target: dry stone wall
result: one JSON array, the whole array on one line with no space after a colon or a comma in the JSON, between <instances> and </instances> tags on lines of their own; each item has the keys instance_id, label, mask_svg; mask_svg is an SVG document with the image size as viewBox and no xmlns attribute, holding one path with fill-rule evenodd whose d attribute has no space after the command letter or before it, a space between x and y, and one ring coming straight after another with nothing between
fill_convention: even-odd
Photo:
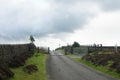
<instances>
[{"instance_id":1,"label":"dry stone wall","mask_svg":"<svg viewBox=\"0 0 120 80\"><path fill-rule=\"evenodd\" d=\"M32 53L35 47L35 45L30 43L31 44L19 44L11 45L7 45L3 44L3 46L1 43L0 48L0 62L1 64L6 63L10 61L16 56L18 56L24 53L27 54L29 54L31 52Z\"/></svg>"},{"instance_id":2,"label":"dry stone wall","mask_svg":"<svg viewBox=\"0 0 120 80\"><path fill-rule=\"evenodd\" d=\"M9 80L7 79L14 76L14 73L8 68L10 67L14 68L15 67L23 66L25 64L25 60L26 60L31 56L34 54L35 45L31 43L29 44L23 44L9 45L2 45L1 43L0 48L0 80Z\"/></svg>"}]
</instances>

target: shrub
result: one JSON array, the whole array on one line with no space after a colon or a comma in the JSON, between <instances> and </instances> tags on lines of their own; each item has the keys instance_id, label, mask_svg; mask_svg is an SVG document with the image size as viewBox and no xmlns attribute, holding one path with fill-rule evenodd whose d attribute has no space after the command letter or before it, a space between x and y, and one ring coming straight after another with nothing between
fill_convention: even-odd
<instances>
[{"instance_id":1,"label":"shrub","mask_svg":"<svg viewBox=\"0 0 120 80\"><path fill-rule=\"evenodd\" d=\"M86 55L85 56L81 58L87 61L91 62L96 65L105 66L109 65L110 60L111 61L113 62L111 63L110 66L107 66L111 69L112 69L116 70L119 74L120 72L120 54L114 54L116 53L112 54L96 54L98 53Z\"/></svg>"},{"instance_id":2,"label":"shrub","mask_svg":"<svg viewBox=\"0 0 120 80\"><path fill-rule=\"evenodd\" d=\"M25 72L30 73L37 71L38 71L38 69L36 65L32 64L25 66L23 69Z\"/></svg>"},{"instance_id":3,"label":"shrub","mask_svg":"<svg viewBox=\"0 0 120 80\"><path fill-rule=\"evenodd\" d=\"M8 67L1 65L0 66L0 80L5 80L9 78L14 76L14 74Z\"/></svg>"}]
</instances>

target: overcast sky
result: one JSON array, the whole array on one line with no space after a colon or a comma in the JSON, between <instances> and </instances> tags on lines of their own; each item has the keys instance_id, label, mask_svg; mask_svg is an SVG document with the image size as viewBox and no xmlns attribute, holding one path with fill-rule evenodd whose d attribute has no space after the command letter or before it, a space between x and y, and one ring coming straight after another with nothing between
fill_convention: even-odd
<instances>
[{"instance_id":1,"label":"overcast sky","mask_svg":"<svg viewBox=\"0 0 120 80\"><path fill-rule=\"evenodd\" d=\"M105 45L114 45L117 43L119 46L120 44L120 0L0 0L0 42L1 44L10 43L22 43L29 42L29 36L32 35L34 36L36 40L35 44L38 46L48 46L52 48L52 49L58 47L60 43L61 47L63 45L71 44L75 41L77 41L81 44L88 44L99 43Z\"/></svg>"}]
</instances>

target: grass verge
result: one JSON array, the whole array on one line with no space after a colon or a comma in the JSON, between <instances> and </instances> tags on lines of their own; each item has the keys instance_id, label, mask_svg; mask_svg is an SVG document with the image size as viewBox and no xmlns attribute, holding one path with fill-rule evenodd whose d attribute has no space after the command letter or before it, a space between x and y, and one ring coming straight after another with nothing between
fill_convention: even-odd
<instances>
[{"instance_id":1,"label":"grass verge","mask_svg":"<svg viewBox=\"0 0 120 80\"><path fill-rule=\"evenodd\" d=\"M77 55L73 54L67 54L67 56L72 58L73 57L79 57Z\"/></svg>"},{"instance_id":2,"label":"grass verge","mask_svg":"<svg viewBox=\"0 0 120 80\"><path fill-rule=\"evenodd\" d=\"M80 58L76 58L74 59L85 65L94 69L102 72L111 76L120 80L120 73L119 75L116 71L110 70L106 67L104 66L97 66L93 64L90 62L83 60Z\"/></svg>"},{"instance_id":3,"label":"grass verge","mask_svg":"<svg viewBox=\"0 0 120 80\"><path fill-rule=\"evenodd\" d=\"M33 74L29 74L23 71L23 68L24 66L18 68L12 69L11 69L15 74L13 78L9 79L10 80L47 80L46 71L46 59L47 55L45 54L39 54L39 56L36 52L32 57L27 60L25 66L30 64L34 64L38 67L38 71L36 72L31 73Z\"/></svg>"},{"instance_id":4,"label":"grass verge","mask_svg":"<svg viewBox=\"0 0 120 80\"><path fill-rule=\"evenodd\" d=\"M78 58L74 57L77 55L71 54L70 55L66 55L71 58L72 58L77 61L84 65L85 65L91 68L104 73L109 75L113 77L118 79L119 80L120 80L120 74L115 71L111 70L110 71L107 67L103 66L97 66L92 63L85 60L80 59L82 58Z\"/></svg>"}]
</instances>

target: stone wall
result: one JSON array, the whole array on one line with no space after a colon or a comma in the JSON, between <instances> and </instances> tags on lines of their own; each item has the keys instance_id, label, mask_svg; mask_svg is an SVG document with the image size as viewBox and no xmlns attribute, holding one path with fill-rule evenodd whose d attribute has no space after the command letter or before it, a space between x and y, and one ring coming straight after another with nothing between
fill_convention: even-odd
<instances>
[{"instance_id":1,"label":"stone wall","mask_svg":"<svg viewBox=\"0 0 120 80\"><path fill-rule=\"evenodd\" d=\"M22 54L25 53L25 54L29 54L29 52L33 52L33 51L35 47L35 45L30 43L31 44L21 44L9 45L1 44L0 47L0 63L7 63L7 62L12 60L13 58L14 57Z\"/></svg>"}]
</instances>

